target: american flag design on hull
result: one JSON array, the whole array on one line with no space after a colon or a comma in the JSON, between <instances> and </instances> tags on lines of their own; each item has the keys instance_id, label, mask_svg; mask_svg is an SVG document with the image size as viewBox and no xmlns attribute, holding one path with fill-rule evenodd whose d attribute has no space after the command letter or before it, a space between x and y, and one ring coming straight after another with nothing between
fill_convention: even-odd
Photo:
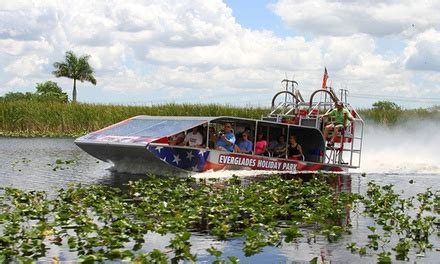
<instances>
[{"instance_id":1,"label":"american flag design on hull","mask_svg":"<svg viewBox=\"0 0 440 264\"><path fill-rule=\"evenodd\" d=\"M172 147L160 145L148 145L148 150L155 155L160 159L165 162L171 165L188 171L192 171L199 172L204 171L210 151L206 149L194 149L179 147Z\"/></svg>"},{"instance_id":2,"label":"american flag design on hull","mask_svg":"<svg viewBox=\"0 0 440 264\"><path fill-rule=\"evenodd\" d=\"M161 145L149 145L148 150L160 159L170 165L187 171L200 172L211 170L231 169L272 170L296 172L310 172L325 171L338 172L345 171L339 166L318 163L312 163L301 161L296 161L283 159L279 159L260 156L252 156L206 149L193 149L185 147ZM243 161L249 161L249 164L245 162ZM274 166L269 166L271 164Z\"/></svg>"}]
</instances>

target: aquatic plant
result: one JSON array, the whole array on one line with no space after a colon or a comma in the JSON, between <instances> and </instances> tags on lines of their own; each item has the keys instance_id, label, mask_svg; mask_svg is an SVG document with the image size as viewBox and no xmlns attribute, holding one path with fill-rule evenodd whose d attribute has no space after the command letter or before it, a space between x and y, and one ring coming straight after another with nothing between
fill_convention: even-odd
<instances>
[{"instance_id":1,"label":"aquatic plant","mask_svg":"<svg viewBox=\"0 0 440 264\"><path fill-rule=\"evenodd\" d=\"M367 226L372 234L368 235L369 242L363 246L358 246L355 241L347 245L348 249L361 255L365 255L372 252L380 251L377 255L379 261L386 262L390 262L393 254L396 260L409 260L409 255L412 251L417 256L423 256L427 250L432 250L433 246L430 240L430 236L438 231L439 217L439 206L440 192L428 189L424 192L408 198L401 198L394 190L392 185L381 186L374 182L369 182L366 196L362 197L358 202L362 204L364 214L373 218L377 226Z\"/></svg>"},{"instance_id":2,"label":"aquatic plant","mask_svg":"<svg viewBox=\"0 0 440 264\"><path fill-rule=\"evenodd\" d=\"M69 165L77 162L78 161L73 159L69 160L64 160L58 159L53 163L48 163L47 165L51 167L52 167L53 172L54 171L60 170L64 170L69 167L67 166Z\"/></svg>"},{"instance_id":3,"label":"aquatic plant","mask_svg":"<svg viewBox=\"0 0 440 264\"><path fill-rule=\"evenodd\" d=\"M284 180L279 177L272 177L263 181L243 184L239 178L233 178L226 182L189 179L163 179L153 177L144 181L130 182L123 193L120 189L101 186L74 186L59 190L55 199L47 199L44 193L36 192L26 192L15 189L6 188L2 197L1 226L2 230L0 255L3 260L16 261L30 261L43 257L48 247L54 246L67 247L77 253L80 261L101 261L114 259L138 261L149 259L161 259L166 261L177 262L181 260L196 261L196 256L191 253L189 239L192 231L203 232L214 236L221 240L233 237L244 237L243 250L247 256L260 252L263 247L279 245L284 241L288 243L301 236L298 226L302 223L313 224L317 230L325 230L334 225L339 225L338 220L347 201L345 195L336 195L333 189L323 180L313 179L305 183L299 179ZM158 251L146 252L142 250L146 242L145 237L148 232L163 234L174 234L169 245L172 255ZM228 256L228 261L233 263L237 261L233 256ZM218 252L212 249L211 253L218 256Z\"/></svg>"},{"instance_id":4,"label":"aquatic plant","mask_svg":"<svg viewBox=\"0 0 440 264\"><path fill-rule=\"evenodd\" d=\"M299 179L286 179L279 176L274 176L256 181L243 181L236 176L225 181L150 177L146 180L129 182L124 190L100 185L86 186L74 185L58 190L57 195L49 199L44 192L27 192L7 187L0 192L0 262L20 261L25 263L43 259L50 247L58 247L76 252L79 261L88 263L112 260L138 262L177 263L181 261L195 262L198 258L191 250L190 238L193 232L203 233L221 240L237 237L243 238L243 251L246 257L260 252L265 246L281 246L304 238L312 244L318 235L331 242L336 241L342 236L350 233L351 227L346 221L350 211L363 213L375 219L377 226L371 226L367 245L359 245L355 242L347 245L348 249L361 255L375 254L379 261L390 261L393 253L398 260L407 260L410 252L420 254L433 248L429 238L437 229L440 200L438 193L430 190L411 198L402 198L394 192L391 186L380 186L371 182L366 195L338 192L330 184L336 176L319 176L306 181ZM172 234L166 251L148 248L148 233ZM215 263L237 263L238 259L233 256L224 256L217 248L211 247L206 250L212 255Z\"/></svg>"}]
</instances>

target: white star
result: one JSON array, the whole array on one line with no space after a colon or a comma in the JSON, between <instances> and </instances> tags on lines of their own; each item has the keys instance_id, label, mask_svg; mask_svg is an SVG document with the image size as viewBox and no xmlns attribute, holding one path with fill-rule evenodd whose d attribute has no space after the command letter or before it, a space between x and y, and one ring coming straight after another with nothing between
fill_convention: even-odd
<instances>
[{"instance_id":1,"label":"white star","mask_svg":"<svg viewBox=\"0 0 440 264\"><path fill-rule=\"evenodd\" d=\"M165 156L162 160L161 158L162 161L167 162L166 159L166 158Z\"/></svg>"},{"instance_id":2,"label":"white star","mask_svg":"<svg viewBox=\"0 0 440 264\"><path fill-rule=\"evenodd\" d=\"M199 155L202 155L203 156L206 151L202 150L199 150Z\"/></svg>"},{"instance_id":3,"label":"white star","mask_svg":"<svg viewBox=\"0 0 440 264\"><path fill-rule=\"evenodd\" d=\"M156 146L155 150L159 152L160 154L160 152L163 147L161 146Z\"/></svg>"},{"instance_id":4,"label":"white star","mask_svg":"<svg viewBox=\"0 0 440 264\"><path fill-rule=\"evenodd\" d=\"M197 165L194 166L190 169L193 171L199 171L198 167L197 166Z\"/></svg>"},{"instance_id":5,"label":"white star","mask_svg":"<svg viewBox=\"0 0 440 264\"><path fill-rule=\"evenodd\" d=\"M187 154L186 158L191 161L194 156L193 155L192 151L188 151Z\"/></svg>"},{"instance_id":6,"label":"white star","mask_svg":"<svg viewBox=\"0 0 440 264\"><path fill-rule=\"evenodd\" d=\"M182 160L179 158L179 155L173 155L174 158L172 162L174 162L178 165L180 164L178 163Z\"/></svg>"}]
</instances>

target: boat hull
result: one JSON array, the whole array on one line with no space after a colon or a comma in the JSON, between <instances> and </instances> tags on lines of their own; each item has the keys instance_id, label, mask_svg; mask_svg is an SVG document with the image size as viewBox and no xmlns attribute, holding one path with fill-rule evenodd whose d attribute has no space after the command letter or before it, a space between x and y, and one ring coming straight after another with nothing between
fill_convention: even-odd
<instances>
[{"instance_id":1,"label":"boat hull","mask_svg":"<svg viewBox=\"0 0 440 264\"><path fill-rule=\"evenodd\" d=\"M220 170L262 170L295 173L326 172L345 172L349 169L347 167L331 164L292 160L279 158L226 152L217 150L194 148L156 144L151 144L147 146L147 150L163 162L180 169L190 172L202 172L211 170L215 171Z\"/></svg>"},{"instance_id":2,"label":"boat hull","mask_svg":"<svg viewBox=\"0 0 440 264\"><path fill-rule=\"evenodd\" d=\"M81 142L75 142L76 145L89 154L94 157L105 162L109 162L113 163L112 170L123 173L140 174L174 175L184 176L188 174L188 171L179 168L175 166L171 166L167 163L161 160L155 155L147 149L146 145L133 145L101 143Z\"/></svg>"},{"instance_id":3,"label":"boat hull","mask_svg":"<svg viewBox=\"0 0 440 264\"><path fill-rule=\"evenodd\" d=\"M181 176L208 171L229 170L256 170L277 171L284 173L346 172L348 168L338 165L285 159L245 154L225 152L217 150L176 146L172 146L164 144L133 145L105 143L75 142L80 148L96 158L106 162L111 162L115 165L113 169L119 172L138 174L146 174L173 175Z\"/></svg>"}]
</instances>

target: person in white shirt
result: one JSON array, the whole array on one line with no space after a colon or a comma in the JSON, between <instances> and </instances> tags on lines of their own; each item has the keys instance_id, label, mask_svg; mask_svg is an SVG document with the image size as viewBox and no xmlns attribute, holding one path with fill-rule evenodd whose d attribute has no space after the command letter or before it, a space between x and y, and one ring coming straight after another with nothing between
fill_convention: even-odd
<instances>
[{"instance_id":1,"label":"person in white shirt","mask_svg":"<svg viewBox=\"0 0 440 264\"><path fill-rule=\"evenodd\" d=\"M192 132L187 133L187 134L183 142L184 147L185 146L187 145L191 147L202 147L203 143L203 135L199 132L198 131L198 127L194 127L193 129L192 127Z\"/></svg>"}]
</instances>

